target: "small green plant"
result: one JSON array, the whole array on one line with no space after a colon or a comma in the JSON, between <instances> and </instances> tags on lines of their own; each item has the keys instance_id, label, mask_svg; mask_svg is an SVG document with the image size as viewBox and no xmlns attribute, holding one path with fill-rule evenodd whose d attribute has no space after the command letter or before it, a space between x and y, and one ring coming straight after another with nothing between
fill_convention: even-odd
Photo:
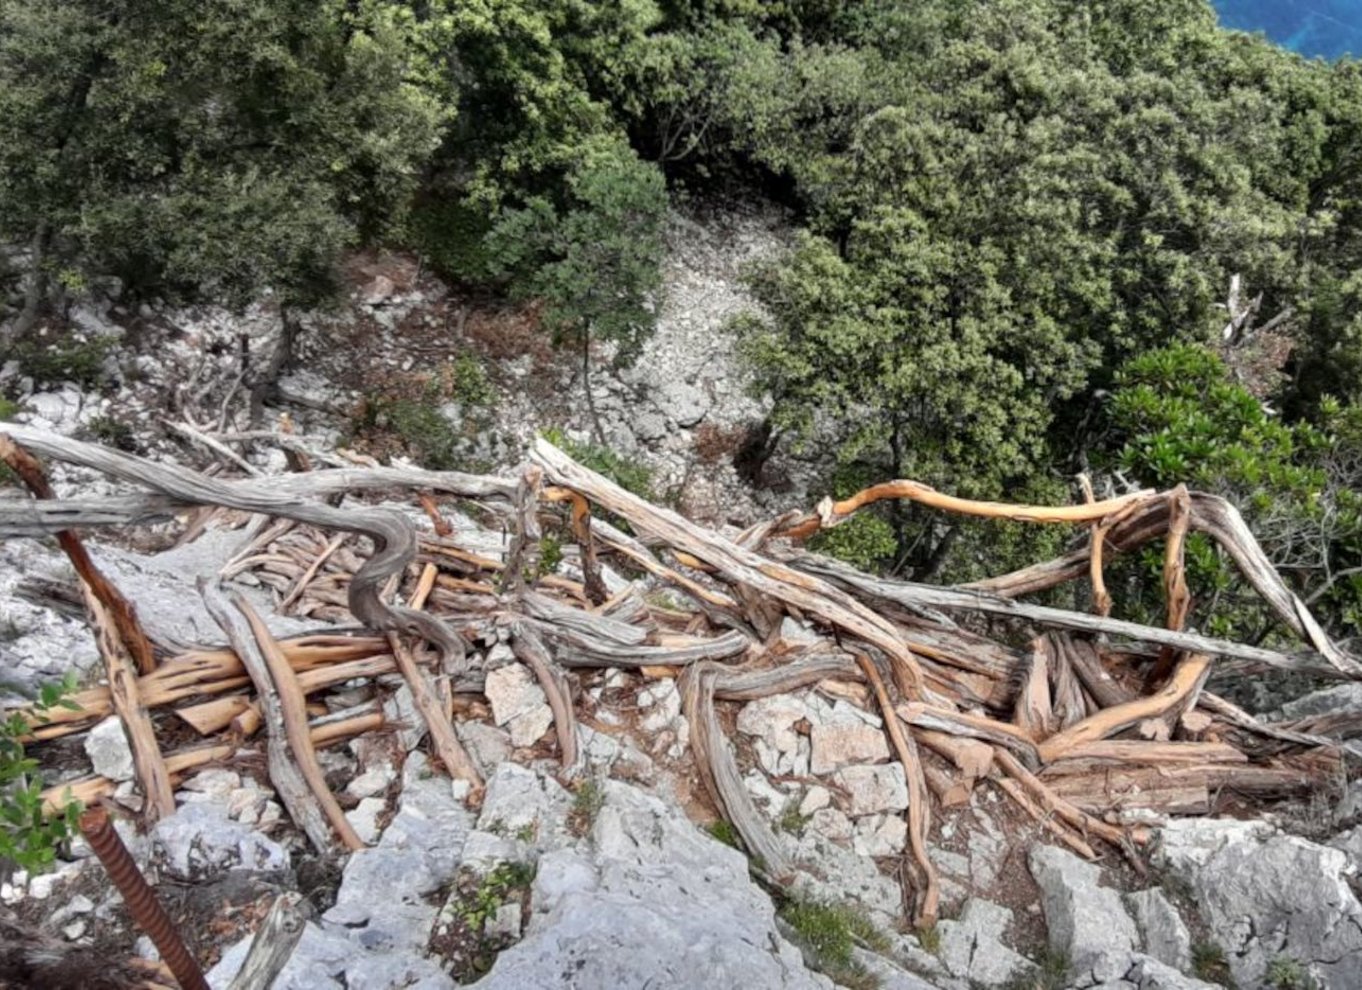
<instances>
[{"instance_id":1,"label":"small green plant","mask_svg":"<svg viewBox=\"0 0 1362 990\"><path fill-rule=\"evenodd\" d=\"M777 823L779 829L794 835L800 834L809 821L811 816L807 816L800 813L799 808L800 801L796 798L792 798L785 806Z\"/></svg>"},{"instance_id":2,"label":"small green plant","mask_svg":"<svg viewBox=\"0 0 1362 990\"><path fill-rule=\"evenodd\" d=\"M790 926L811 957L816 968L840 985L858 990L877 987L880 981L853 959L853 950L858 944L880 953L889 949L888 939L865 916L850 905L791 900L781 908L780 915Z\"/></svg>"},{"instance_id":3,"label":"small green plant","mask_svg":"<svg viewBox=\"0 0 1362 990\"><path fill-rule=\"evenodd\" d=\"M1228 986L1230 978L1229 968L1224 951L1218 944L1207 941L1196 941L1192 947L1192 967L1194 975L1200 979Z\"/></svg>"},{"instance_id":4,"label":"small green plant","mask_svg":"<svg viewBox=\"0 0 1362 990\"><path fill-rule=\"evenodd\" d=\"M705 826L707 832L718 841L735 849L741 850L741 844L739 835L733 825L725 819L719 818Z\"/></svg>"},{"instance_id":5,"label":"small green plant","mask_svg":"<svg viewBox=\"0 0 1362 990\"><path fill-rule=\"evenodd\" d=\"M934 923L917 929L915 933L919 944L923 950L935 956L940 950L941 944L941 934L938 926Z\"/></svg>"},{"instance_id":6,"label":"small green plant","mask_svg":"<svg viewBox=\"0 0 1362 990\"><path fill-rule=\"evenodd\" d=\"M1302 963L1292 957L1278 956L1269 962L1265 974L1266 985L1274 990L1319 990L1319 984Z\"/></svg>"},{"instance_id":7,"label":"small green plant","mask_svg":"<svg viewBox=\"0 0 1362 990\"><path fill-rule=\"evenodd\" d=\"M537 837L539 829L538 821L534 820L520 827L515 833L515 837L519 842L529 843L534 841Z\"/></svg>"},{"instance_id":8,"label":"small green plant","mask_svg":"<svg viewBox=\"0 0 1362 990\"><path fill-rule=\"evenodd\" d=\"M6 421L11 420L18 415L22 408L18 403L0 395L0 421Z\"/></svg>"},{"instance_id":9,"label":"small green plant","mask_svg":"<svg viewBox=\"0 0 1362 990\"><path fill-rule=\"evenodd\" d=\"M102 339L84 341L67 339L49 342L38 339L15 345L13 355L19 362L21 374L32 377L37 387L49 387L71 382L87 389L93 389L104 381L104 362L111 349L110 341Z\"/></svg>"},{"instance_id":10,"label":"small green plant","mask_svg":"<svg viewBox=\"0 0 1362 990\"><path fill-rule=\"evenodd\" d=\"M497 912L513 892L527 888L534 879L536 869L531 864L516 862L501 863L482 878L458 905L457 912L460 918L472 928L481 929Z\"/></svg>"},{"instance_id":11,"label":"small green plant","mask_svg":"<svg viewBox=\"0 0 1362 990\"><path fill-rule=\"evenodd\" d=\"M138 449L135 434L131 426L124 422L108 416L95 416L86 423L85 429L93 440L122 451L134 452Z\"/></svg>"},{"instance_id":12,"label":"small green plant","mask_svg":"<svg viewBox=\"0 0 1362 990\"><path fill-rule=\"evenodd\" d=\"M564 557L562 543L557 537L551 534L546 534L539 540L539 558L536 577L542 577L556 572Z\"/></svg>"},{"instance_id":13,"label":"small green plant","mask_svg":"<svg viewBox=\"0 0 1362 990\"><path fill-rule=\"evenodd\" d=\"M69 791L59 814L45 815L43 797L44 784L34 759L27 757L22 739L32 729L29 720L16 711L0 724L0 859L8 859L31 873L42 871L51 865L59 848L75 834L77 819L82 809L80 803L69 798ZM69 673L61 682L42 685L30 708L40 724L45 713L56 706L79 711L79 706L67 697L76 689L75 673Z\"/></svg>"},{"instance_id":14,"label":"small green plant","mask_svg":"<svg viewBox=\"0 0 1362 990\"><path fill-rule=\"evenodd\" d=\"M567 823L570 831L577 836L583 836L591 830L604 803L605 797L604 790L600 783L592 777L579 782L576 788L572 805L567 816Z\"/></svg>"}]
</instances>

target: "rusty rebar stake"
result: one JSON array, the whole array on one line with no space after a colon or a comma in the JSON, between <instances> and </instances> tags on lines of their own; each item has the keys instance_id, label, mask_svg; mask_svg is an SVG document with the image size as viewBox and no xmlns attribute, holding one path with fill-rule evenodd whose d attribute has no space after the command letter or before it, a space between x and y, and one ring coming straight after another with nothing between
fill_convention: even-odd
<instances>
[{"instance_id":1,"label":"rusty rebar stake","mask_svg":"<svg viewBox=\"0 0 1362 990\"><path fill-rule=\"evenodd\" d=\"M104 808L95 807L82 812L79 821L79 828L123 898L133 920L151 939L182 990L210 990L198 963L188 950L180 934L118 834Z\"/></svg>"}]
</instances>

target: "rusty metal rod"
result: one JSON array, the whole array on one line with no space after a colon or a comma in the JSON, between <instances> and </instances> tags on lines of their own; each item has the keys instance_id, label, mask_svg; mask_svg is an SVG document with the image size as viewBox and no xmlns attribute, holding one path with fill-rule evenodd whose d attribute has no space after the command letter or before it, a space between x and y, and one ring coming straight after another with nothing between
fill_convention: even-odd
<instances>
[{"instance_id":1,"label":"rusty metal rod","mask_svg":"<svg viewBox=\"0 0 1362 990\"><path fill-rule=\"evenodd\" d=\"M151 939L182 990L210 990L198 963L188 950L180 934L118 834L103 807L93 807L83 812L79 819L79 828L123 898L133 920Z\"/></svg>"}]
</instances>

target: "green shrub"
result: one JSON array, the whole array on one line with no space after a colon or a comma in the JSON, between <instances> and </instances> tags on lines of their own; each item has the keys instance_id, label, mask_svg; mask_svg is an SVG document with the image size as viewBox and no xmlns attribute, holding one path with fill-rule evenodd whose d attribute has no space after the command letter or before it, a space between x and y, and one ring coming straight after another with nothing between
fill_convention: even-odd
<instances>
[{"instance_id":1,"label":"green shrub","mask_svg":"<svg viewBox=\"0 0 1362 990\"><path fill-rule=\"evenodd\" d=\"M58 849L75 834L81 804L67 797L60 814L49 816L44 814L42 795L45 786L35 760L27 756L22 739L30 730L30 722L16 711L0 724L0 860L7 859L31 873L43 870L51 865ZM45 713L55 707L80 708L67 697L76 687L75 674L69 674L61 683L43 685L31 706L40 724Z\"/></svg>"}]
</instances>

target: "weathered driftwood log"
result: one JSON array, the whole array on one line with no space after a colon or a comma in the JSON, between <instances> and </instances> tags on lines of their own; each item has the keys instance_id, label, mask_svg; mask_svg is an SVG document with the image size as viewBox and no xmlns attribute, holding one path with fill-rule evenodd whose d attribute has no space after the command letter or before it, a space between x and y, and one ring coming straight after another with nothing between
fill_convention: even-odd
<instances>
[{"instance_id":1,"label":"weathered driftwood log","mask_svg":"<svg viewBox=\"0 0 1362 990\"><path fill-rule=\"evenodd\" d=\"M827 558L801 555L791 561L799 570L825 578L842 587L859 593L868 599L911 603L918 602L938 608L969 611L1018 619L1042 625L1091 633L1099 633L1186 651L1251 661L1279 669L1310 672L1323 676L1344 676L1344 670L1316 652L1293 655L1237 642L1027 603L983 592L896 581L868 576Z\"/></svg>"},{"instance_id":2,"label":"weathered driftwood log","mask_svg":"<svg viewBox=\"0 0 1362 990\"><path fill-rule=\"evenodd\" d=\"M216 585L201 581L200 592L211 615L221 627L246 668L257 691L266 728L270 780L288 812L320 853L330 850L333 828L347 849L356 850L365 847L324 782L324 775L316 758L303 705L303 695L285 658L261 621L240 596L229 596Z\"/></svg>"},{"instance_id":3,"label":"weathered driftwood log","mask_svg":"<svg viewBox=\"0 0 1362 990\"><path fill-rule=\"evenodd\" d=\"M711 565L734 586L746 585L764 595L796 607L853 636L866 640L891 658L901 689L915 697L921 697L925 686L918 662L893 627L863 604L825 582L805 575L747 550L692 523L672 511L654 506L575 462L540 437L531 453L553 483L575 490L630 522L632 527L649 533Z\"/></svg>"},{"instance_id":4,"label":"weathered driftwood log","mask_svg":"<svg viewBox=\"0 0 1362 990\"><path fill-rule=\"evenodd\" d=\"M424 636L446 654L460 654L464 648L461 640L444 622L427 613L384 604L379 593L390 576L400 572L416 553L416 536L411 522L398 512L376 508L342 509L310 500L297 490L316 496L332 489L322 472L228 484L185 469L169 466L32 428L5 428L16 440L45 455L86 466L153 489L183 504L208 504L290 518L320 527L362 533L374 542L374 551L348 584L349 608L358 620L373 629ZM344 471L345 480L355 482L348 487L376 487L366 471ZM0 505L0 536L6 532L5 506ZM70 520L60 528L91 523Z\"/></svg>"}]
</instances>

